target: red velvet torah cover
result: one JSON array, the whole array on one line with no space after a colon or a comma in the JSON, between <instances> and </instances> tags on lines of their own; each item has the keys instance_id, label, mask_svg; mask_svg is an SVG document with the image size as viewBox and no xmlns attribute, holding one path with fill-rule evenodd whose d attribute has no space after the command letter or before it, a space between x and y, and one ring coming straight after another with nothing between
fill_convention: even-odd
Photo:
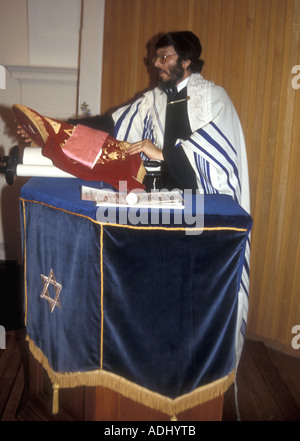
<instances>
[{"instance_id":1,"label":"red velvet torah cover","mask_svg":"<svg viewBox=\"0 0 300 441\"><path fill-rule=\"evenodd\" d=\"M145 172L140 155L135 155L131 156L127 154L126 148L129 144L123 141L118 141L104 132L80 125L76 126L41 115L35 111L23 105L15 104L12 109L16 119L36 145L42 148L43 155L51 160L56 167L81 179L92 181L103 181L118 189L121 181L126 181L128 191L138 188L144 189L142 182Z\"/></svg>"}]
</instances>

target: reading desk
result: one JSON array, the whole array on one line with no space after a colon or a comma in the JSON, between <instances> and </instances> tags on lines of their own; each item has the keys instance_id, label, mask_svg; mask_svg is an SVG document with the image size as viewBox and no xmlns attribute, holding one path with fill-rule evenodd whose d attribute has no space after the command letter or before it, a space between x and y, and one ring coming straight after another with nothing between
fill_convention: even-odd
<instances>
[{"instance_id":1,"label":"reading desk","mask_svg":"<svg viewBox=\"0 0 300 441\"><path fill-rule=\"evenodd\" d=\"M246 242L252 225L251 217L227 195L201 196L203 204L195 196L185 199L185 207L175 219L173 209L169 216L161 217L165 209L157 210L154 224L145 222L147 209L138 210L134 207L115 209L116 218L95 206L92 202L80 200L80 185L101 187L105 184L65 178L32 178L21 190L20 203L25 275L25 319L30 351L47 372L54 390L54 411L58 412L57 401L58 390L82 386L104 388L173 418L186 410L220 397L233 382L235 365L235 336L238 292ZM121 215L128 223L118 223Z\"/></svg>"}]
</instances>

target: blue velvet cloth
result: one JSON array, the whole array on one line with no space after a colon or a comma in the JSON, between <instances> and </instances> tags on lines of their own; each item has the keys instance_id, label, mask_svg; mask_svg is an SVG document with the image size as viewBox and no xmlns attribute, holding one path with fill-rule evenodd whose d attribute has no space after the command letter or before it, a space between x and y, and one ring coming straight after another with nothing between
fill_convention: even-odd
<instances>
[{"instance_id":1,"label":"blue velvet cloth","mask_svg":"<svg viewBox=\"0 0 300 441\"><path fill-rule=\"evenodd\" d=\"M21 190L21 220L26 268L26 324L28 335L47 358L52 369L58 373L83 372L100 369L113 373L150 390L171 398L175 398L229 374L235 368L235 335L238 294L246 242L252 225L251 217L228 196L216 195L204 197L204 230L201 234L189 235L177 225L178 229L136 225L132 227L97 223L97 209L92 202L80 201L80 185L88 185L101 188L104 184L95 182L90 183L74 179L32 178ZM48 301L40 296L44 287L41 275L48 276L52 268L56 282L62 285L59 295L60 305L51 312ZM56 294L54 286L49 285L48 293L52 299ZM196 210L192 197L186 210Z\"/></svg>"}]
</instances>

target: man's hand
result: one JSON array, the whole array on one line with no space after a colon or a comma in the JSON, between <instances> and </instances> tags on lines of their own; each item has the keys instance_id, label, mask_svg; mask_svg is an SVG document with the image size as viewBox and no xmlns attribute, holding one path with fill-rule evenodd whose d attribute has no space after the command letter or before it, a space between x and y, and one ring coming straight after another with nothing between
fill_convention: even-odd
<instances>
[{"instance_id":1,"label":"man's hand","mask_svg":"<svg viewBox=\"0 0 300 441\"><path fill-rule=\"evenodd\" d=\"M163 157L162 150L155 146L150 140L146 139L132 144L128 147L127 152L131 155L137 154L143 152L147 157L151 159L161 160L165 159Z\"/></svg>"},{"instance_id":2,"label":"man's hand","mask_svg":"<svg viewBox=\"0 0 300 441\"><path fill-rule=\"evenodd\" d=\"M32 140L28 135L21 125L18 125L17 128L17 134L21 136L22 138L26 138L23 140L27 143L31 142Z\"/></svg>"}]
</instances>

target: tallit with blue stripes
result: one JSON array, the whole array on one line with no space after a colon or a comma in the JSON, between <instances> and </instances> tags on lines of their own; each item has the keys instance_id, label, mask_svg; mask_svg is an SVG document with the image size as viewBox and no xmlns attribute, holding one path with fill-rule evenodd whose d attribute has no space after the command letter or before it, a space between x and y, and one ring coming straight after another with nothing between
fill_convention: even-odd
<instances>
[{"instance_id":1,"label":"tallit with blue stripes","mask_svg":"<svg viewBox=\"0 0 300 441\"><path fill-rule=\"evenodd\" d=\"M233 104L226 91L212 82L206 80L199 74L191 74L187 86L187 95L189 99L187 103L188 115L192 133L189 139L185 140L178 139L176 145L182 146L195 172L199 189L203 190L207 194L228 194L250 214L250 199L247 158L244 138L241 124ZM145 139L150 139L158 148L163 148L167 96L162 90L156 88L148 92L131 104L117 110L113 115L115 126L114 138L132 143ZM248 241L245 256L245 260L239 294L239 301L236 337L236 359L238 364L242 350L246 328L248 311L249 291L249 277L250 241Z\"/></svg>"}]
</instances>

